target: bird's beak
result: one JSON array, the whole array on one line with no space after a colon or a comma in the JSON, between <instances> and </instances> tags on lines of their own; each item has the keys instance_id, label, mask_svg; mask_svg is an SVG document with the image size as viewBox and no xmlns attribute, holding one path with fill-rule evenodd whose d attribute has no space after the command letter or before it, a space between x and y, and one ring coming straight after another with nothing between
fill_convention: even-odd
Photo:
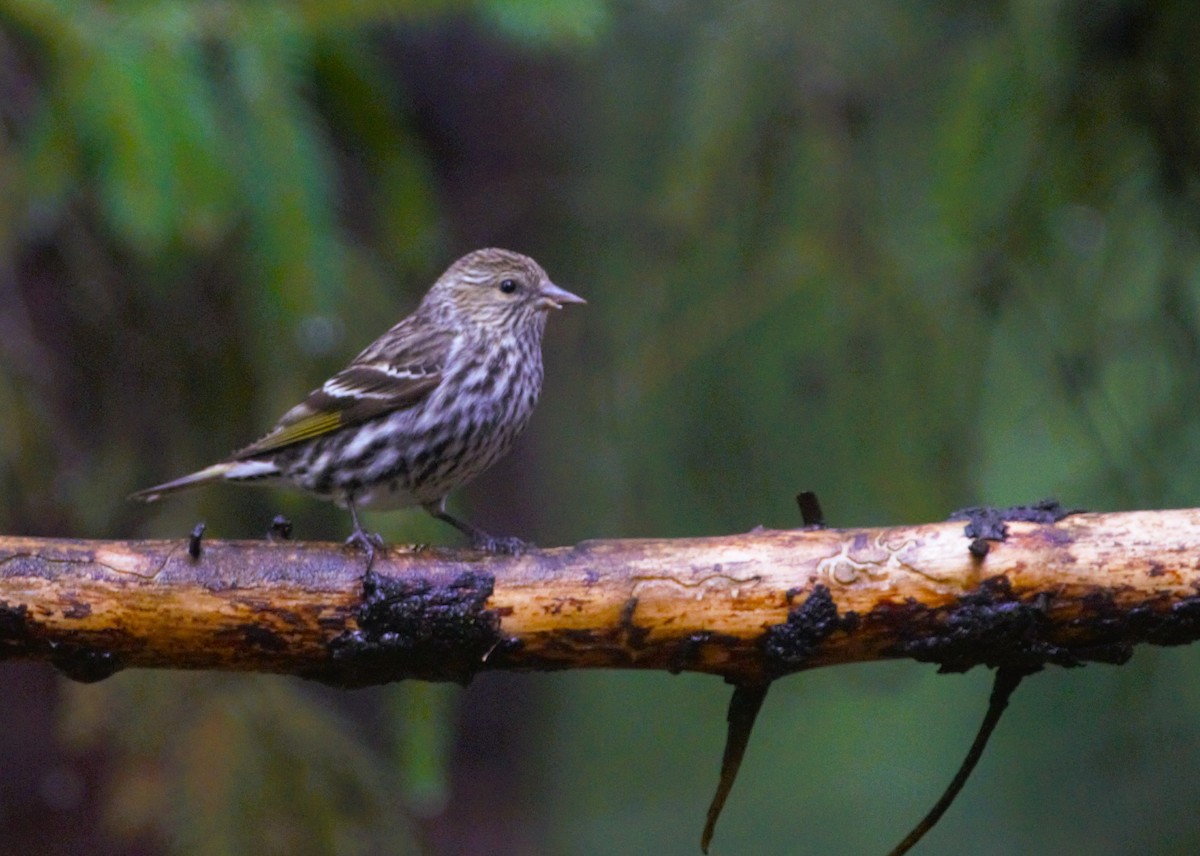
<instances>
[{"instance_id":1,"label":"bird's beak","mask_svg":"<svg viewBox=\"0 0 1200 856\"><path fill-rule=\"evenodd\" d=\"M538 290L537 307L544 310L555 309L561 309L562 304L571 303L583 304L587 302L582 298L561 288L548 280L544 280Z\"/></svg>"}]
</instances>

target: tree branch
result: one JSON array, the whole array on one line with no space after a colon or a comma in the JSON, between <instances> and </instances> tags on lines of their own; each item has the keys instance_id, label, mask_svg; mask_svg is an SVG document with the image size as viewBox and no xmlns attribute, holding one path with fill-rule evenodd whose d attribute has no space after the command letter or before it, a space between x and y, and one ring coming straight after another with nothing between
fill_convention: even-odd
<instances>
[{"instance_id":1,"label":"tree branch","mask_svg":"<svg viewBox=\"0 0 1200 856\"><path fill-rule=\"evenodd\" d=\"M336 544L203 541L194 559L187 540L138 542L0 538L0 657L48 660L74 678L93 681L126 667L196 668L290 673L349 687L410 677L463 681L483 669L639 668L713 673L747 687L814 666L908 656L955 672L979 664L1029 670L1045 663L1124 662L1136 643L1183 644L1200 637L1200 509L1068 515L1057 522L1008 522L1006 539L985 545L959 521L881 529L767 531L694 539L593 541L514 556L483 555L461 550L395 548L379 551L367 576L363 554ZM1001 538L1003 525L982 538Z\"/></svg>"}]
</instances>

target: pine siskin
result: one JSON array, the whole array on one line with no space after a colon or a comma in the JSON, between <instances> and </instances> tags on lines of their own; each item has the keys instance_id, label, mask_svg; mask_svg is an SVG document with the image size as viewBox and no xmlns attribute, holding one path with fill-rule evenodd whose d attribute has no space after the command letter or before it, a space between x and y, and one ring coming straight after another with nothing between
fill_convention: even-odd
<instances>
[{"instance_id":1,"label":"pine siskin","mask_svg":"<svg viewBox=\"0 0 1200 856\"><path fill-rule=\"evenodd\" d=\"M152 503L168 493L217 482L291 486L349 509L355 530L348 543L357 543L372 557L379 538L364 531L356 514L360 507L397 508L417 505L463 532L475 547L490 551L514 552L525 546L516 538L496 538L445 510L446 495L481 474L503 456L530 420L543 380L541 342L548 311L585 300L553 284L539 265L526 255L495 248L475 251L453 263L425 295L417 309L366 348L346 367L286 413L268 434L223 461L187 476L132 494L131 499Z\"/></svg>"}]
</instances>

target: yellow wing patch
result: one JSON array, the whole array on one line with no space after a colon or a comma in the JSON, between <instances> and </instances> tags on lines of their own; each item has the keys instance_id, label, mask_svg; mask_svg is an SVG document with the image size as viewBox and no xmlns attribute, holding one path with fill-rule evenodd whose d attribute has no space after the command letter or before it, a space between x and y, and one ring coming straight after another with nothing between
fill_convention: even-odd
<instances>
[{"instance_id":1,"label":"yellow wing patch","mask_svg":"<svg viewBox=\"0 0 1200 856\"><path fill-rule=\"evenodd\" d=\"M238 457L247 457L277 449L332 432L343 426L342 412L316 412L269 434L253 444L240 451Z\"/></svg>"}]
</instances>

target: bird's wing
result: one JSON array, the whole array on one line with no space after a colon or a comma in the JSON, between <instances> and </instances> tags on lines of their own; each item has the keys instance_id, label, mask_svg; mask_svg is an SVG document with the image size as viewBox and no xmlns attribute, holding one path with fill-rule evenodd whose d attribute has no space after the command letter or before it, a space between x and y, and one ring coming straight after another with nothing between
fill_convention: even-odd
<instances>
[{"instance_id":1,"label":"bird's wing","mask_svg":"<svg viewBox=\"0 0 1200 856\"><path fill-rule=\"evenodd\" d=\"M436 362L416 363L405 365L386 360L354 362L315 390L300 404L288 411L267 435L234 454L233 460L246 459L318 437L390 412L411 407L425 399L441 382L444 373Z\"/></svg>"}]
</instances>

